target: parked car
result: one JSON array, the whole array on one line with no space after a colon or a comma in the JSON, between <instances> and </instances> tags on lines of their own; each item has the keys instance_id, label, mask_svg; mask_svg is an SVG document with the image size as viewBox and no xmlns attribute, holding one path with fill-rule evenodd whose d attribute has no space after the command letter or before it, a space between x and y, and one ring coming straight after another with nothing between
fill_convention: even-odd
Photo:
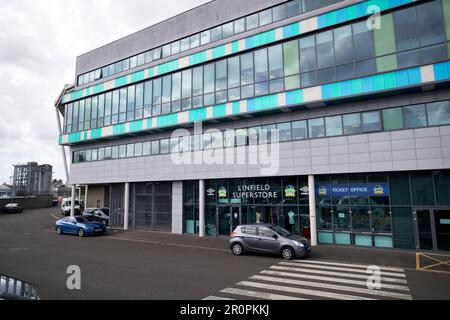
<instances>
[{"instance_id":1,"label":"parked car","mask_svg":"<svg viewBox=\"0 0 450 320\"><path fill-rule=\"evenodd\" d=\"M3 212L6 213L22 213L23 211L23 209L21 205L16 203L9 203L11 204L7 204L3 209Z\"/></svg>"},{"instance_id":2,"label":"parked car","mask_svg":"<svg viewBox=\"0 0 450 320\"><path fill-rule=\"evenodd\" d=\"M69 198L64 198L61 204L61 211L63 216L70 216L71 212L71 199ZM75 215L81 215L82 212L80 203L77 199L75 202Z\"/></svg>"},{"instance_id":3,"label":"parked car","mask_svg":"<svg viewBox=\"0 0 450 320\"><path fill-rule=\"evenodd\" d=\"M59 235L64 234L74 234L80 236L78 237L92 236L100 234L106 234L106 226L102 223L91 219L87 217L77 217L73 218L67 217L56 222L56 231Z\"/></svg>"},{"instance_id":4,"label":"parked car","mask_svg":"<svg viewBox=\"0 0 450 320\"><path fill-rule=\"evenodd\" d=\"M103 223L104 225L108 225L109 219L109 215L105 213L102 209L96 208L88 208L83 212L83 216L91 217L94 221L98 221Z\"/></svg>"},{"instance_id":5,"label":"parked car","mask_svg":"<svg viewBox=\"0 0 450 320\"><path fill-rule=\"evenodd\" d=\"M293 236L290 232L279 226L268 224L256 224L254 225L243 225L236 228L232 234L229 242L230 248L234 254L238 256L242 255L246 252L254 252L280 255L286 260L308 257L311 252L311 248L309 242L306 238L295 236Z\"/></svg>"}]
</instances>

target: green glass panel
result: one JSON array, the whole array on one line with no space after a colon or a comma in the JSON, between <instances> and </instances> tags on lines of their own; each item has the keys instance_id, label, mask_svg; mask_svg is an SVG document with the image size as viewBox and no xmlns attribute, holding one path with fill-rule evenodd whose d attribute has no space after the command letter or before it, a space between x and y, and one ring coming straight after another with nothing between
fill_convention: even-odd
<instances>
[{"instance_id":1,"label":"green glass panel","mask_svg":"<svg viewBox=\"0 0 450 320\"><path fill-rule=\"evenodd\" d=\"M380 56L395 53L396 51L395 33L394 29L393 18L392 14L390 14L381 16L381 29L374 29L374 33L376 56Z\"/></svg>"},{"instance_id":2,"label":"green glass panel","mask_svg":"<svg viewBox=\"0 0 450 320\"><path fill-rule=\"evenodd\" d=\"M444 172L439 172L434 175L436 191L436 194L437 204L441 206L450 206L450 174L449 170Z\"/></svg>"},{"instance_id":3,"label":"green glass panel","mask_svg":"<svg viewBox=\"0 0 450 320\"><path fill-rule=\"evenodd\" d=\"M383 115L384 129L387 130L394 130L403 129L404 127L403 115L402 108L396 108L394 109L389 109L383 110Z\"/></svg>"},{"instance_id":4,"label":"green glass panel","mask_svg":"<svg viewBox=\"0 0 450 320\"><path fill-rule=\"evenodd\" d=\"M447 35L447 40L449 40L450 42L450 0L442 0L444 17L446 33Z\"/></svg>"},{"instance_id":5,"label":"green glass panel","mask_svg":"<svg viewBox=\"0 0 450 320\"><path fill-rule=\"evenodd\" d=\"M412 185L413 197L413 201L414 205L419 206L434 206L435 204L434 194L433 181L431 173L413 173L411 177Z\"/></svg>"},{"instance_id":6,"label":"green glass panel","mask_svg":"<svg viewBox=\"0 0 450 320\"><path fill-rule=\"evenodd\" d=\"M409 206L412 205L411 200L411 195L409 175L408 173L391 173L389 179L390 185L391 201L392 205L405 205Z\"/></svg>"},{"instance_id":7,"label":"green glass panel","mask_svg":"<svg viewBox=\"0 0 450 320\"><path fill-rule=\"evenodd\" d=\"M413 249L416 247L415 242L414 228L413 219L413 215L412 208L405 208L393 207L392 211L394 242L394 247L398 249Z\"/></svg>"},{"instance_id":8,"label":"green glass panel","mask_svg":"<svg viewBox=\"0 0 450 320\"><path fill-rule=\"evenodd\" d=\"M385 56L377 58L377 70L378 72L382 72L387 71L394 70L398 69L397 57L396 54L392 54L392 55Z\"/></svg>"},{"instance_id":9,"label":"green glass panel","mask_svg":"<svg viewBox=\"0 0 450 320\"><path fill-rule=\"evenodd\" d=\"M289 76L291 75L298 74L299 72L299 56L298 41L296 40L294 41L288 42L284 44L283 48L284 58L284 66L285 76Z\"/></svg>"}]
</instances>

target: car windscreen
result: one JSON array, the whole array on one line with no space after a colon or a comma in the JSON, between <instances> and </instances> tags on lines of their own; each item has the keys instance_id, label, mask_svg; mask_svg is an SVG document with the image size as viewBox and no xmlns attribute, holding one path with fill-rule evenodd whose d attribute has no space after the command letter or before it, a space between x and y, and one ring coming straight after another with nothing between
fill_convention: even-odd
<instances>
[{"instance_id":1,"label":"car windscreen","mask_svg":"<svg viewBox=\"0 0 450 320\"><path fill-rule=\"evenodd\" d=\"M87 223L91 222L89 219L81 217L77 218L76 217L77 223Z\"/></svg>"},{"instance_id":2,"label":"car windscreen","mask_svg":"<svg viewBox=\"0 0 450 320\"><path fill-rule=\"evenodd\" d=\"M274 226L270 228L275 231L275 232L284 237L288 237L292 235L290 232L283 228L279 226Z\"/></svg>"}]
</instances>

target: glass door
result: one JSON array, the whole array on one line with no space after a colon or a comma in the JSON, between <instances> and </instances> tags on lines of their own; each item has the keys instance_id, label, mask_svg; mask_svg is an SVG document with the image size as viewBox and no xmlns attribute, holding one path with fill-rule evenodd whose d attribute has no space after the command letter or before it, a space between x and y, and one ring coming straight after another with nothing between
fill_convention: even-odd
<instances>
[{"instance_id":1,"label":"glass door","mask_svg":"<svg viewBox=\"0 0 450 320\"><path fill-rule=\"evenodd\" d=\"M217 223L217 236L229 236L231 232L231 208L228 206L220 206L219 208L218 206Z\"/></svg>"},{"instance_id":2,"label":"glass door","mask_svg":"<svg viewBox=\"0 0 450 320\"><path fill-rule=\"evenodd\" d=\"M232 207L231 210L231 229L230 233L236 229L241 223L241 208L239 207Z\"/></svg>"},{"instance_id":3,"label":"glass door","mask_svg":"<svg viewBox=\"0 0 450 320\"><path fill-rule=\"evenodd\" d=\"M421 210L416 210L415 215L416 213L416 218L418 238L418 248L422 250L434 250L433 241L433 234L432 229L433 231L431 220L432 211L428 209L423 209Z\"/></svg>"},{"instance_id":4,"label":"glass door","mask_svg":"<svg viewBox=\"0 0 450 320\"><path fill-rule=\"evenodd\" d=\"M450 210L435 210L435 224L436 232L437 250L442 251L450 251Z\"/></svg>"}]
</instances>

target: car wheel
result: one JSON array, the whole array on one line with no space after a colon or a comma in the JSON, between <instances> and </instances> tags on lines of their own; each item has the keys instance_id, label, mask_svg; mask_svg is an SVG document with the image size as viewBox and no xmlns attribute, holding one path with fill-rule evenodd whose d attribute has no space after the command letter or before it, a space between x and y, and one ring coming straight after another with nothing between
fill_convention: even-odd
<instances>
[{"instance_id":1,"label":"car wheel","mask_svg":"<svg viewBox=\"0 0 450 320\"><path fill-rule=\"evenodd\" d=\"M234 255L239 256L243 255L244 251L242 245L238 243L236 243L232 245L232 251Z\"/></svg>"},{"instance_id":2,"label":"car wheel","mask_svg":"<svg viewBox=\"0 0 450 320\"><path fill-rule=\"evenodd\" d=\"M80 237L84 237L85 236L85 232L84 229L80 228L78 232L78 236Z\"/></svg>"},{"instance_id":3,"label":"car wheel","mask_svg":"<svg viewBox=\"0 0 450 320\"><path fill-rule=\"evenodd\" d=\"M295 253L293 249L289 247L284 247L282 251L282 255L283 259L288 260L293 260L295 257Z\"/></svg>"},{"instance_id":4,"label":"car wheel","mask_svg":"<svg viewBox=\"0 0 450 320\"><path fill-rule=\"evenodd\" d=\"M56 231L58 235L62 235L62 229L59 227L57 227Z\"/></svg>"}]
</instances>

